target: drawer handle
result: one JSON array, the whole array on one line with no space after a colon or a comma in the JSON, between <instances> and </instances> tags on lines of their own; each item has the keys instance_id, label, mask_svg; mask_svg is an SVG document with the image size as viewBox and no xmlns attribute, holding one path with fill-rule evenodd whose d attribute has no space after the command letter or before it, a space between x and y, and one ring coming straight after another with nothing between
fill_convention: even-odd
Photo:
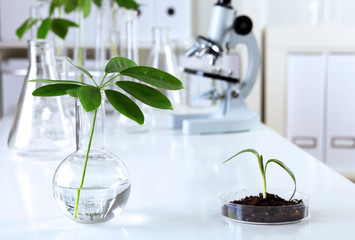
<instances>
[{"instance_id":1,"label":"drawer handle","mask_svg":"<svg viewBox=\"0 0 355 240\"><path fill-rule=\"evenodd\" d=\"M342 137L336 136L338 137L332 137L331 140L331 147L341 149L355 148L355 137Z\"/></svg>"},{"instance_id":2,"label":"drawer handle","mask_svg":"<svg viewBox=\"0 0 355 240\"><path fill-rule=\"evenodd\" d=\"M312 148L316 148L317 146L317 139L316 137L312 137L300 136L298 137L294 137L292 138L292 142L301 148L308 148L308 149Z\"/></svg>"}]
</instances>

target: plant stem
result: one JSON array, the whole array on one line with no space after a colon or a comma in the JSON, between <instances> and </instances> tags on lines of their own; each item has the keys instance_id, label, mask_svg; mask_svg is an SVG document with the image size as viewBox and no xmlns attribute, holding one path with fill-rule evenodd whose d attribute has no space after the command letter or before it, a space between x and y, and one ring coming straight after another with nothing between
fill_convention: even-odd
<instances>
[{"instance_id":1,"label":"plant stem","mask_svg":"<svg viewBox=\"0 0 355 240\"><path fill-rule=\"evenodd\" d=\"M96 120L97 112L97 108L94 113L92 128L91 130L90 137L88 145L88 149L87 150L86 155L83 172L82 175L81 183L77 191L77 194L75 204L74 214L74 218L77 219L78 211L78 207L80 195L81 188L83 187L85 176L87 165L88 160L91 146L93 136Z\"/></svg>"},{"instance_id":2,"label":"plant stem","mask_svg":"<svg viewBox=\"0 0 355 240\"><path fill-rule=\"evenodd\" d=\"M264 171L263 178L263 185L264 183L263 190L264 190L263 194L263 198L266 199L267 197L267 192L266 177L265 173Z\"/></svg>"},{"instance_id":3,"label":"plant stem","mask_svg":"<svg viewBox=\"0 0 355 240\"><path fill-rule=\"evenodd\" d=\"M62 51L62 43L63 43L61 39L59 39L61 38L57 36L56 39L57 37L57 55L59 58L62 54L61 49ZM58 18L61 18L61 7L58 7Z\"/></svg>"},{"instance_id":4,"label":"plant stem","mask_svg":"<svg viewBox=\"0 0 355 240\"><path fill-rule=\"evenodd\" d=\"M107 81L102 85L102 88L106 86L106 84L107 84L120 75L120 73L119 73Z\"/></svg>"},{"instance_id":5,"label":"plant stem","mask_svg":"<svg viewBox=\"0 0 355 240\"><path fill-rule=\"evenodd\" d=\"M102 86L102 82L103 83L105 79L108 74L109 73L105 73L105 74L100 83L100 86Z\"/></svg>"},{"instance_id":6,"label":"plant stem","mask_svg":"<svg viewBox=\"0 0 355 240\"><path fill-rule=\"evenodd\" d=\"M107 84L102 87L102 88L114 85L117 83L109 83L111 84Z\"/></svg>"},{"instance_id":7,"label":"plant stem","mask_svg":"<svg viewBox=\"0 0 355 240\"><path fill-rule=\"evenodd\" d=\"M264 166L263 160L263 156L261 154L260 157L259 162L260 170L262 175L263 181L263 198L266 199L267 197L267 191L266 176L266 170Z\"/></svg>"}]
</instances>

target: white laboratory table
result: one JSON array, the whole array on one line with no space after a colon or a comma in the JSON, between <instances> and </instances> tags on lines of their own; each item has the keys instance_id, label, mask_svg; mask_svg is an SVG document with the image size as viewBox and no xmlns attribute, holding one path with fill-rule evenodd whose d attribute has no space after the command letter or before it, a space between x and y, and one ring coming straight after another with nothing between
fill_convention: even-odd
<instances>
[{"instance_id":1,"label":"white laboratory table","mask_svg":"<svg viewBox=\"0 0 355 240\"><path fill-rule=\"evenodd\" d=\"M76 223L63 215L52 198L51 181L55 170L60 161L36 161L18 158L9 152L6 143L12 117L8 116L0 120L0 204L1 208L0 221L0 239L111 239L140 240L177 239L181 240L198 239L236 239L240 240L259 239L279 240L298 239L355 239L355 185L265 126L261 126L254 131L241 133L187 136L178 131L171 131L162 124L148 133L133 134L115 133L110 129L107 141L107 147L124 161L129 171L132 182L131 194L126 207L120 215L109 222L90 225ZM295 173L299 191L306 193L310 196L310 219L303 222L286 225L252 225L224 221L220 216L219 196L222 192L234 189L262 187L262 180L255 157L247 154L226 164L221 164L224 160L243 148L255 148L267 158L276 158L285 162ZM270 188L293 188L293 182L283 170L276 165L268 169L267 181Z\"/></svg>"}]
</instances>

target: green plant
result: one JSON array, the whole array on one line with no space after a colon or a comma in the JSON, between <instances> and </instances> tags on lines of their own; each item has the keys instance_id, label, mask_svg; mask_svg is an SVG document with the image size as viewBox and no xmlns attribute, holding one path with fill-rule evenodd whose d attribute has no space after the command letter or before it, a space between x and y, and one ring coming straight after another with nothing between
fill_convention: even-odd
<instances>
[{"instance_id":1,"label":"green plant","mask_svg":"<svg viewBox=\"0 0 355 240\"><path fill-rule=\"evenodd\" d=\"M65 39L66 36L70 27L79 27L79 25L67 19L61 18L61 9L64 8L65 12L68 13L74 10L78 6L74 5L77 1L69 0L52 0L50 4L49 12L48 17L44 18L45 19L31 17L25 20L25 22L16 30L16 34L20 40L25 33L33 27L36 23L41 23L37 31L37 38L41 39L45 39L49 31L51 31L60 38ZM89 4L85 5L89 7L84 8L87 15L90 13L90 5L90 0L84 0L84 2L89 2ZM52 17L56 9L58 9L58 17Z\"/></svg>"},{"instance_id":2,"label":"green plant","mask_svg":"<svg viewBox=\"0 0 355 240\"><path fill-rule=\"evenodd\" d=\"M162 109L173 109L172 104L166 96L158 90L145 84L131 81L114 81L119 75L130 77L146 83L158 88L169 90L178 90L183 88L181 81L169 74L165 72L151 67L139 66L134 62L128 59L120 57L110 59L105 68L105 75L99 83L95 81L92 74L80 66L72 65L84 74L91 79L94 85L91 85L83 82L67 80L56 80L40 79L30 80L30 82L46 83L47 85L42 86L34 90L33 96L45 97L60 96L68 94L73 97L77 97L85 111L89 112L94 111L93 122L85 160L81 183L77 191L77 195L74 212L74 217L77 218L79 198L80 198L80 191L83 186L84 182L87 163L89 156L92 139L96 121L97 109L101 104L101 92L104 92L109 103L120 113L140 124L144 124L144 116L141 110L138 106L131 98L116 90L106 89L106 87L113 85L117 86L134 98L152 107ZM107 81L106 77L113 74Z\"/></svg>"},{"instance_id":3,"label":"green plant","mask_svg":"<svg viewBox=\"0 0 355 240\"><path fill-rule=\"evenodd\" d=\"M140 6L136 1L132 0L114 0L117 4L120 7L128 9L133 9L137 10L139 7Z\"/></svg>"},{"instance_id":4,"label":"green plant","mask_svg":"<svg viewBox=\"0 0 355 240\"><path fill-rule=\"evenodd\" d=\"M78 24L74 22L67 19L61 17L63 9L66 14L68 14L78 9L82 12L85 19L90 15L91 11L91 0L55 0L51 0L49 10L48 17L43 19L30 17L16 30L16 34L20 40L25 33L33 27L36 23L41 23L37 31L37 38L41 39L45 39L49 31L51 31L60 38L65 39L66 36L70 27L79 27L80 23ZM120 7L128 9L138 9L139 4L132 0L111 0L114 2ZM92 0L92 1L97 7L101 7L103 0ZM58 11L58 17L53 17L53 15L56 10Z\"/></svg>"},{"instance_id":5,"label":"green plant","mask_svg":"<svg viewBox=\"0 0 355 240\"><path fill-rule=\"evenodd\" d=\"M281 161L276 159L269 159L264 166L263 160L263 156L259 154L256 150L252 149L246 149L239 152L223 162L224 163L228 162L228 161L237 156L243 153L249 152L254 154L257 158L258 159L259 167L263 180L263 198L265 199L267 196L267 191L266 176L266 172L268 164L272 162L277 164L281 167L290 175L294 182L294 190L292 196L291 195L290 200L292 199L296 191L296 180L295 176L291 170Z\"/></svg>"}]
</instances>

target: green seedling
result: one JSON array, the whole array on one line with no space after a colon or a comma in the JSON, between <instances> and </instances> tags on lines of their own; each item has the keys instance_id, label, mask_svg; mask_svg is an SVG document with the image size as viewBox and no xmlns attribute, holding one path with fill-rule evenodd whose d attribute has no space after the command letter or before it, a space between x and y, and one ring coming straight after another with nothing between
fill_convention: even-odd
<instances>
[{"instance_id":1,"label":"green seedling","mask_svg":"<svg viewBox=\"0 0 355 240\"><path fill-rule=\"evenodd\" d=\"M291 195L290 200L294 197L296 190L296 180L295 176L291 170L281 161L276 159L269 159L264 166L263 160L263 156L259 154L256 150L252 149L246 149L239 152L223 162L224 163L228 162L229 161L235 157L243 153L247 153L248 152L252 153L257 157L261 174L263 179L263 198L266 199L267 195L266 173L267 167L269 163L275 163L281 167L289 174L292 179L294 183L294 190L292 196Z\"/></svg>"},{"instance_id":2,"label":"green seedling","mask_svg":"<svg viewBox=\"0 0 355 240\"><path fill-rule=\"evenodd\" d=\"M169 90L179 90L183 88L181 81L166 72L151 67L139 66L133 61L122 57L118 57L110 59L105 68L105 74L99 83L95 81L92 74L82 67L74 65L68 60L73 66L93 81L93 85L78 81L66 80L60 80L38 79L28 81L46 84L34 90L33 96L44 97L52 97L56 96L69 95L73 97L78 98L82 106L86 112L94 111L93 122L85 160L81 183L78 187L73 218L77 219L78 213L78 206L80 195L80 190L83 188L87 163L89 156L92 139L95 126L96 117L98 108L101 104L101 92L104 92L108 101L117 111L141 125L144 123L144 116L138 105L129 97L118 91L106 88L109 86L115 85L124 91L132 97L152 107L160 109L168 109L173 110L172 104L166 96L154 87ZM114 80L120 76L125 76L133 78L153 86L153 87L137 82L132 81Z\"/></svg>"}]
</instances>

